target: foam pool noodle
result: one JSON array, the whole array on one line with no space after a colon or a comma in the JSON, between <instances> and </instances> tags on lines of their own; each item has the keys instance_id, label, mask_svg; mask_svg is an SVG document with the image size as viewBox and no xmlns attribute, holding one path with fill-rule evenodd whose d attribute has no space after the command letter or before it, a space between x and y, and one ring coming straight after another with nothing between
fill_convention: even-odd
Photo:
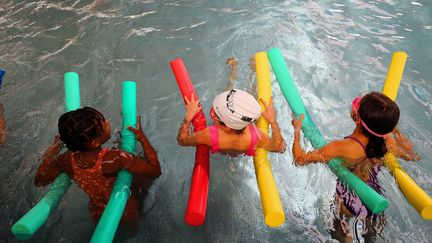
<instances>
[{"instance_id":1,"label":"foam pool noodle","mask_svg":"<svg viewBox=\"0 0 432 243\"><path fill-rule=\"evenodd\" d=\"M117 174L115 183L113 187L109 201L97 225L90 242L95 243L101 243L112 242L125 208L128 199L130 195L130 188L133 176L126 170L122 170ZM135 148L136 140L135 136L128 128L129 126L136 127L137 120L136 97L136 83L133 81L124 81L122 91L122 120L121 143L121 149L131 154L135 153Z\"/></svg>"},{"instance_id":2,"label":"foam pool noodle","mask_svg":"<svg viewBox=\"0 0 432 243\"><path fill-rule=\"evenodd\" d=\"M309 139L313 147L317 150L327 144L327 142L313 122L304 105L281 53L277 47L268 51L268 57L269 59L283 94L296 117L300 117L301 113L305 115L303 120L302 129L305 137ZM343 165L343 161L339 159L332 159L328 164L329 167L336 176L346 184L356 193L367 208L376 214L383 212L388 206L388 201L381 195L375 191L364 182L345 167Z\"/></svg>"},{"instance_id":3,"label":"foam pool noodle","mask_svg":"<svg viewBox=\"0 0 432 243\"><path fill-rule=\"evenodd\" d=\"M3 79L3 75L4 77L5 71L1 69L0 69L0 88L1 90Z\"/></svg>"},{"instance_id":4,"label":"foam pool noodle","mask_svg":"<svg viewBox=\"0 0 432 243\"><path fill-rule=\"evenodd\" d=\"M256 148L254 159L254 166L263 210L265 223L270 227L279 227L284 223L285 217L278 191L271 169L271 165L268 159L266 150L262 148ZM266 52L260 52L255 55L257 81L258 95L258 100L263 110L265 109L260 99L262 98L268 103L270 102L271 94L270 69ZM257 122L257 127L268 135L269 125L262 115Z\"/></svg>"},{"instance_id":5,"label":"foam pool noodle","mask_svg":"<svg viewBox=\"0 0 432 243\"><path fill-rule=\"evenodd\" d=\"M28 212L12 226L12 233L17 239L24 240L30 239L33 235L46 221L52 211L56 208L64 194L65 194L71 184L71 180L65 173L61 173L51 184L48 191L40 201ZM65 107L66 112L78 109L80 106L80 94L79 77L77 73L73 72L67 72L64 76Z\"/></svg>"},{"instance_id":6,"label":"foam pool noodle","mask_svg":"<svg viewBox=\"0 0 432 243\"><path fill-rule=\"evenodd\" d=\"M415 182L400 165L396 157L392 153L388 152L384 157L385 164L396 179L400 189L408 201L419 213L425 220L432 220L432 198L422 189ZM407 54L404 52L395 52L391 61L385 82L382 93L386 95L395 102L397 95L403 73L405 64L407 59Z\"/></svg>"}]
</instances>

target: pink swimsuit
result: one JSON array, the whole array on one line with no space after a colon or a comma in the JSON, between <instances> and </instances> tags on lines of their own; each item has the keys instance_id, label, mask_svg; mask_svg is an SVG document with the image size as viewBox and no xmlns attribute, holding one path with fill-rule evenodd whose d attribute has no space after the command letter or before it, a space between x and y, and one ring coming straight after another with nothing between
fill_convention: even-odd
<instances>
[{"instance_id":1,"label":"pink swimsuit","mask_svg":"<svg viewBox=\"0 0 432 243\"><path fill-rule=\"evenodd\" d=\"M220 152L219 139L219 134L218 127L215 125L209 127L211 148L211 152L212 154L218 152ZM255 147L258 141L259 136L259 132L255 126L253 125L248 125L251 136L251 141L250 145L248 149L245 153L245 155L252 156L256 155L255 154ZM232 156L236 156L238 155L233 155L229 154Z\"/></svg>"}]
</instances>

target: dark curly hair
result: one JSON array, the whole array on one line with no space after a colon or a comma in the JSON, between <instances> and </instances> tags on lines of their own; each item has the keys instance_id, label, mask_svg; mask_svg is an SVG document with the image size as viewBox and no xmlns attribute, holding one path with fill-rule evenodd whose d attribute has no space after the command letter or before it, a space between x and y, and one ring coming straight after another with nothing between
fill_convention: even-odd
<instances>
[{"instance_id":1,"label":"dark curly hair","mask_svg":"<svg viewBox=\"0 0 432 243\"><path fill-rule=\"evenodd\" d=\"M65 113L59 118L58 125L58 130L60 135L60 139L64 142L69 151L84 151L88 150L89 143L93 141L96 137L100 136L103 132L103 126L105 119L103 115L98 111L92 108L88 107L83 108L79 109Z\"/></svg>"},{"instance_id":2,"label":"dark curly hair","mask_svg":"<svg viewBox=\"0 0 432 243\"><path fill-rule=\"evenodd\" d=\"M362 121L374 132L380 134L386 134L392 132L398 122L400 114L400 111L396 103L385 95L376 92L372 92L362 97L359 106L358 113ZM387 151L384 138L375 136L369 132L361 125L361 132L369 138L368 144L366 146L366 154L368 158L382 158Z\"/></svg>"}]
</instances>

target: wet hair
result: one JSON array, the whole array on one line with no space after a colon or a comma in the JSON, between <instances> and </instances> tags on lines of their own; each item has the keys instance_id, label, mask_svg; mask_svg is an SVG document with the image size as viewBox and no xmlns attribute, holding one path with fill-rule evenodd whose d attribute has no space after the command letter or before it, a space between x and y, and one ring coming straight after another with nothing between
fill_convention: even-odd
<instances>
[{"instance_id":1,"label":"wet hair","mask_svg":"<svg viewBox=\"0 0 432 243\"><path fill-rule=\"evenodd\" d=\"M386 134L392 132L399 120L400 112L396 103L386 96L380 93L372 92L362 97L359 106L358 113L362 121L374 132L380 134ZM368 144L366 146L366 154L368 158L382 158L387 151L384 138L375 136L369 132L361 125L361 132L369 138Z\"/></svg>"},{"instance_id":2,"label":"wet hair","mask_svg":"<svg viewBox=\"0 0 432 243\"><path fill-rule=\"evenodd\" d=\"M94 109L89 107L86 107L79 109L65 113L59 118L58 123L58 130L60 135L60 139L64 142L69 151L84 151L88 150L88 145L95 139L103 133L103 123L105 122L105 118L101 113Z\"/></svg>"}]
</instances>

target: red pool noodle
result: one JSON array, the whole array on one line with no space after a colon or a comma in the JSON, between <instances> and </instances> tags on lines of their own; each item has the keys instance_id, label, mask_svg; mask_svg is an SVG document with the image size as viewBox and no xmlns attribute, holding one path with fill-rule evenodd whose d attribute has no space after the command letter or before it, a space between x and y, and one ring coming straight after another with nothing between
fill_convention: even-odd
<instances>
[{"instance_id":1,"label":"red pool noodle","mask_svg":"<svg viewBox=\"0 0 432 243\"><path fill-rule=\"evenodd\" d=\"M188 203L185 216L186 223L192 226L198 226L204 223L206 212L209 182L209 148L205 145L197 146L195 157L195 164L193 172ZM176 58L170 62L171 67L176 79L184 101L185 102L184 98L186 95L190 101L191 99L191 94L193 91L196 101L198 98L195 91L185 66L181 58ZM194 128L194 132L202 130L206 128L206 119L203 112L201 111L196 115L192 121Z\"/></svg>"}]
</instances>

